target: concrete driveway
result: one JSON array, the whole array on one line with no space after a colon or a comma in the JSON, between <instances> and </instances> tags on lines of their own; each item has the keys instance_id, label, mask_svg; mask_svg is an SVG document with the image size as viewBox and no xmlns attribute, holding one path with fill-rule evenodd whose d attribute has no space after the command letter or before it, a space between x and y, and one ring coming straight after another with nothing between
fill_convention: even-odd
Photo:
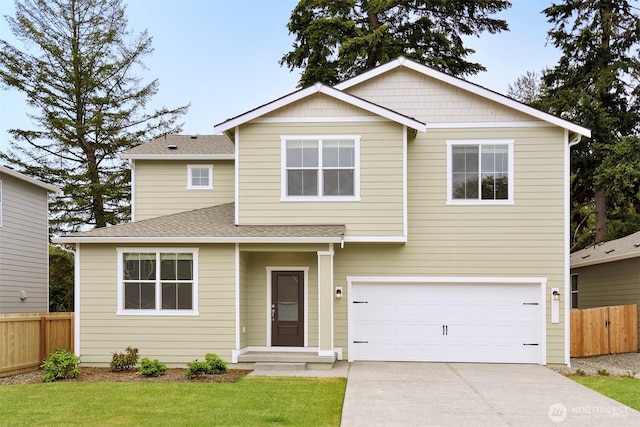
<instances>
[{"instance_id":1,"label":"concrete driveway","mask_svg":"<svg viewBox=\"0 0 640 427\"><path fill-rule=\"evenodd\" d=\"M350 365L342 418L342 427L365 426L570 426L621 426L640 425L640 413L560 375L543 366L534 365L444 363L409 363L355 362Z\"/></svg>"}]
</instances>

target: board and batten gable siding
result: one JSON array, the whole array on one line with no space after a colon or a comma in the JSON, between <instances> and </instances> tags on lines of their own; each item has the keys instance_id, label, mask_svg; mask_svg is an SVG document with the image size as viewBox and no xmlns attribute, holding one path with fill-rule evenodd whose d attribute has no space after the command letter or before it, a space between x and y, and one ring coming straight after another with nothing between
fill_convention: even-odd
<instances>
[{"instance_id":1,"label":"board and batten gable siding","mask_svg":"<svg viewBox=\"0 0 640 427\"><path fill-rule=\"evenodd\" d=\"M510 122L535 121L536 119L512 109L415 71L404 67L400 67L346 89L345 92L391 109L429 124L438 123L497 122Z\"/></svg>"},{"instance_id":2,"label":"board and batten gable siding","mask_svg":"<svg viewBox=\"0 0 640 427\"><path fill-rule=\"evenodd\" d=\"M0 313L48 312L48 244L49 240L48 229L48 190L0 172L0 182L2 182L2 223L0 229ZM27 298L21 302L21 291L25 291Z\"/></svg>"},{"instance_id":3,"label":"board and batten gable siding","mask_svg":"<svg viewBox=\"0 0 640 427\"><path fill-rule=\"evenodd\" d=\"M386 120L325 123L321 122L250 123L242 126L239 133L239 220L239 224L345 224L347 236L399 236L403 234L403 126ZM360 201L281 201L281 137L288 135L305 136L360 135Z\"/></svg>"},{"instance_id":4,"label":"board and batten gable siding","mask_svg":"<svg viewBox=\"0 0 640 427\"><path fill-rule=\"evenodd\" d=\"M640 257L599 264L572 269L570 273L578 275L578 308L582 309L606 306L633 304L640 304ZM640 332L640 317L638 318L638 327Z\"/></svg>"},{"instance_id":5,"label":"board and batten gable siding","mask_svg":"<svg viewBox=\"0 0 640 427\"><path fill-rule=\"evenodd\" d=\"M564 146L563 131L558 128L489 129L483 128L430 130L410 142L408 148L408 240L407 244L369 245L346 243L344 248L335 247L334 284L347 290L346 276L496 277L547 277L545 297L547 301L547 364L565 364L564 317L562 310L559 324L551 324L549 292L551 287L560 287L562 303L568 295L563 286L565 280L564 199L563 168ZM446 182L446 140L479 140L514 139L515 204L511 205L447 205ZM347 294L342 300L335 302L335 346L347 349Z\"/></svg>"},{"instance_id":6,"label":"board and batten gable siding","mask_svg":"<svg viewBox=\"0 0 640 427\"><path fill-rule=\"evenodd\" d=\"M234 245L200 245L198 253L199 263L198 304L199 316L138 316L117 315L117 248L125 245L89 244L80 244L80 309L78 314L80 325L80 354L83 364L90 366L108 366L114 352L121 352L129 346L138 348L142 357L159 360L169 366L182 367L195 359L202 360L207 353L215 353L227 361L231 361L231 349L235 348L235 256ZM162 246L166 248L195 247L191 246ZM157 248L146 246L151 252ZM136 249L144 248L136 245Z\"/></svg>"},{"instance_id":7,"label":"board and batten gable siding","mask_svg":"<svg viewBox=\"0 0 640 427\"><path fill-rule=\"evenodd\" d=\"M134 212L136 221L217 205L234 202L234 162L230 160L144 160L137 159L135 163L134 182L135 189L134 198ZM213 165L213 189L187 189L187 165Z\"/></svg>"}]
</instances>

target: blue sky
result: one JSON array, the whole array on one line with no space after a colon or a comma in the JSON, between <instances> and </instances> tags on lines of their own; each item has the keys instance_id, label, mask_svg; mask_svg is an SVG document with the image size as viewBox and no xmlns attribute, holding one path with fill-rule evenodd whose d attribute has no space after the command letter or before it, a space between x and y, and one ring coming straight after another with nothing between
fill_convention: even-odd
<instances>
[{"instance_id":1,"label":"blue sky","mask_svg":"<svg viewBox=\"0 0 640 427\"><path fill-rule=\"evenodd\" d=\"M158 77L160 88L149 108L162 106L173 107L191 103L190 111L183 117L185 134L209 134L213 132L213 125L277 98L296 89L300 70L290 71L277 63L284 53L289 51L294 39L288 32L286 25L297 0L125 0L130 29L138 33L146 28L153 39L154 52L144 60L147 69L137 73L146 83ZM553 0L512 0L512 7L498 16L508 21L511 31L496 35L487 34L468 40L468 45L477 51L470 59L484 65L488 71L467 79L504 94L508 85L530 70L538 71L557 62L560 55L547 40L548 23L540 12L551 4ZM0 150L6 150L9 136L5 130L11 128L31 128L23 95L0 87ZM13 0L0 0L0 16L14 15ZM0 23L0 37L21 47L11 36L6 21L3 17Z\"/></svg>"}]
</instances>

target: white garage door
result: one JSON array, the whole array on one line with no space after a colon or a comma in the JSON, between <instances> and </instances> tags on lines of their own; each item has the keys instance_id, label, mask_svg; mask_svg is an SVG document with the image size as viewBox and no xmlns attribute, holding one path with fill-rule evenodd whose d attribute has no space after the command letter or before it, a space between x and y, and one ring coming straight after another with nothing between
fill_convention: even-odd
<instances>
[{"instance_id":1,"label":"white garage door","mask_svg":"<svg viewBox=\"0 0 640 427\"><path fill-rule=\"evenodd\" d=\"M455 362L533 363L542 363L542 309L540 284L434 283L352 283L350 302L349 359L367 361L422 361Z\"/></svg>"}]
</instances>

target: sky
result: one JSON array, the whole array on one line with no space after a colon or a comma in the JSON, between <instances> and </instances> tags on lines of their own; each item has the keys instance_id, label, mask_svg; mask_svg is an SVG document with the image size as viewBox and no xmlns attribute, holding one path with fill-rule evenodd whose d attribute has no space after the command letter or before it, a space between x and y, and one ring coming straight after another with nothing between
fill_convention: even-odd
<instances>
[{"instance_id":1,"label":"sky","mask_svg":"<svg viewBox=\"0 0 640 427\"><path fill-rule=\"evenodd\" d=\"M143 60L146 68L135 73L147 83L157 78L159 82L159 89L149 106L150 110L164 106L172 108L191 103L188 113L183 118L183 134L212 134L214 125L296 90L301 71L279 66L279 59L291 49L295 37L289 34L286 25L297 0L124 0L130 29L136 34L146 29L153 40L154 52ZM511 0L512 7L496 16L507 21L511 30L500 34L485 34L468 40L467 45L477 51L468 60L482 63L488 70L466 79L503 94L509 85L528 71L538 71L555 65L561 54L547 40L547 32L550 27L541 11L552 4L552 0ZM24 96L16 91L0 87L0 150L7 150L9 137L8 128L33 129ZM15 14L14 0L0 0L0 38L22 49L23 45L14 39L3 16Z\"/></svg>"}]
</instances>

